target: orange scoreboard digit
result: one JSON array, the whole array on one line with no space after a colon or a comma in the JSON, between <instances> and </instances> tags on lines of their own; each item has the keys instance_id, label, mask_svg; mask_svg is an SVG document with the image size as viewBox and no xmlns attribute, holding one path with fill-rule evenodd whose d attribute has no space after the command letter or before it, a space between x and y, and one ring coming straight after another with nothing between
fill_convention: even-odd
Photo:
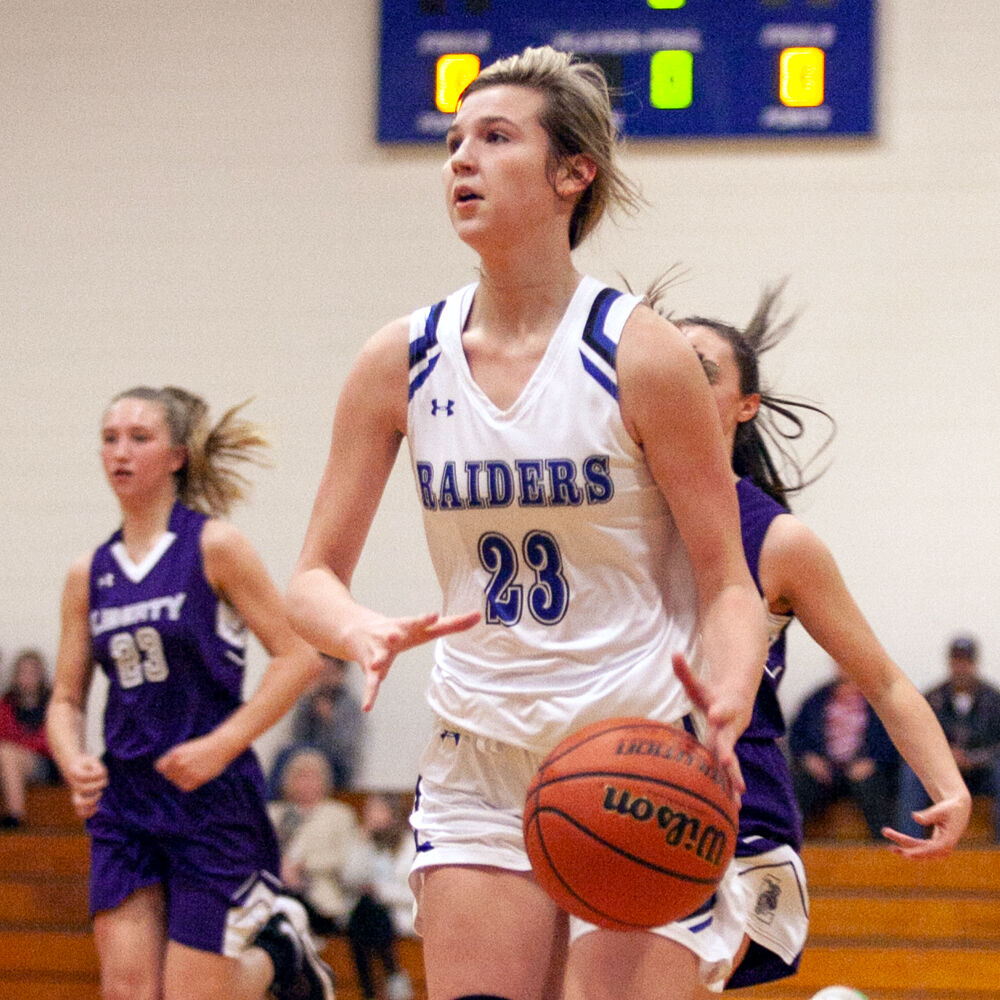
<instances>
[{"instance_id":1,"label":"orange scoreboard digit","mask_svg":"<svg viewBox=\"0 0 1000 1000\"><path fill-rule=\"evenodd\" d=\"M599 63L608 76L622 133L639 138L773 136L862 136L874 134L876 0L475 0L382 0L378 140L387 143L438 141L448 128L462 90L484 65L531 45L549 44Z\"/></svg>"}]
</instances>

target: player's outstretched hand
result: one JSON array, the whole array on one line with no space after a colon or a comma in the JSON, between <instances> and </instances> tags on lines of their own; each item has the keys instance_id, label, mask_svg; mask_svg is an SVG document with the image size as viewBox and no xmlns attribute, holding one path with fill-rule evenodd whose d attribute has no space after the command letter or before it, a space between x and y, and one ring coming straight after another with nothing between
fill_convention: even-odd
<instances>
[{"instance_id":1,"label":"player's outstretched hand","mask_svg":"<svg viewBox=\"0 0 1000 1000\"><path fill-rule=\"evenodd\" d=\"M676 652L672 657L673 671L683 685L692 705L702 713L707 723L706 744L712 751L729 777L734 794L739 798L746 789L734 748L736 740L742 731L736 717L720 699L714 697L708 689L693 673L684 655Z\"/></svg>"},{"instance_id":2,"label":"player's outstretched hand","mask_svg":"<svg viewBox=\"0 0 1000 1000\"><path fill-rule=\"evenodd\" d=\"M923 826L931 828L931 836L926 839L915 838L886 826L882 830L882 835L891 842L893 852L912 859L919 859L944 857L950 854L967 827L971 810L971 799L967 797L954 797L937 802L922 810L913 813L913 818Z\"/></svg>"},{"instance_id":3,"label":"player's outstretched hand","mask_svg":"<svg viewBox=\"0 0 1000 1000\"><path fill-rule=\"evenodd\" d=\"M365 689L362 707L364 711L370 711L374 704L380 687L397 655L405 650L429 642L446 635L467 630L479 622L481 616L478 611L466 614L443 617L436 613L407 617L382 619L376 628L369 628L367 635L362 643L363 651L357 658L365 678Z\"/></svg>"}]
</instances>

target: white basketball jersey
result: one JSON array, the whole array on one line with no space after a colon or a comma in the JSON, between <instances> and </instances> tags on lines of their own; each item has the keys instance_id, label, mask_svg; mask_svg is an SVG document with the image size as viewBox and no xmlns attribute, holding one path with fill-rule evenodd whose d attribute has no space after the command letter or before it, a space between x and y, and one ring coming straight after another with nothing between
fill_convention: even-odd
<instances>
[{"instance_id":1,"label":"white basketball jersey","mask_svg":"<svg viewBox=\"0 0 1000 1000\"><path fill-rule=\"evenodd\" d=\"M408 441L429 547L442 590L444 615L480 610L484 619L472 629L438 641L429 692L430 706L445 720L477 734L544 753L578 727L603 718L630 714L674 722L690 707L671 666L670 653L680 651L695 660L696 598L690 563L668 507L622 420L617 396L616 353L623 326L639 300L586 277L580 283L537 368L513 406L500 411L474 382L463 350L462 335L478 285L471 285L411 317Z\"/></svg>"}]
</instances>

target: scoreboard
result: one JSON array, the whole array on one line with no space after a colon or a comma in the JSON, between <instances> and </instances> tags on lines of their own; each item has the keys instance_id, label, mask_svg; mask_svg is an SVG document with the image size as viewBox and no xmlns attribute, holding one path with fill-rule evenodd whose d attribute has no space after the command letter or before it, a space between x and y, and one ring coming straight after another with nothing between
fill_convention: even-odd
<instances>
[{"instance_id":1,"label":"scoreboard","mask_svg":"<svg viewBox=\"0 0 1000 1000\"><path fill-rule=\"evenodd\" d=\"M599 63L608 78L621 131L636 138L775 136L864 136L873 134L875 0L382 0L378 140L387 143L438 141L449 128L458 94L480 68L531 45L549 44Z\"/></svg>"}]
</instances>

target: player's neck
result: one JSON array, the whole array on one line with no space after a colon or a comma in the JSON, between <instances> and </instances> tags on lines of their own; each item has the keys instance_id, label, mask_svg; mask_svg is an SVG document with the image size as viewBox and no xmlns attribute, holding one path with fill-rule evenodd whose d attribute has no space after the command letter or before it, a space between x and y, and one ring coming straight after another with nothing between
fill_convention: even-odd
<instances>
[{"instance_id":1,"label":"player's neck","mask_svg":"<svg viewBox=\"0 0 1000 1000\"><path fill-rule=\"evenodd\" d=\"M563 264L538 268L522 262L515 268L483 268L471 321L494 331L505 331L513 335L519 330L537 330L555 326L563 315L581 279L568 257Z\"/></svg>"},{"instance_id":2,"label":"player's neck","mask_svg":"<svg viewBox=\"0 0 1000 1000\"><path fill-rule=\"evenodd\" d=\"M168 528L171 510L177 498L171 493L140 504L122 505L122 537L125 548L133 562L139 563L151 551Z\"/></svg>"}]
</instances>

